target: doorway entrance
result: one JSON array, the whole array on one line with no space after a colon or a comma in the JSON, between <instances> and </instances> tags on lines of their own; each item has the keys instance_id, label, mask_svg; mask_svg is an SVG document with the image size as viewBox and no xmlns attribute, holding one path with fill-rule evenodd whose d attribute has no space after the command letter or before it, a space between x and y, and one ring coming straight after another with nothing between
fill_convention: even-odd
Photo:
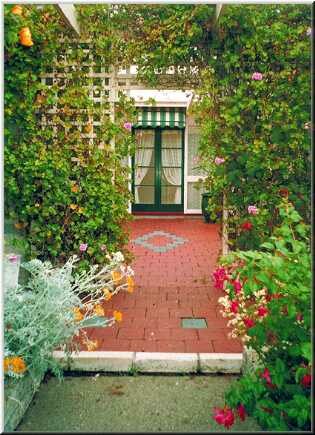
<instances>
[{"instance_id":1,"label":"doorway entrance","mask_svg":"<svg viewBox=\"0 0 315 435\"><path fill-rule=\"evenodd\" d=\"M134 196L134 203L131 211L164 212L183 212L184 194L183 184L184 180L184 129L177 128L157 127L155 128L135 128L135 134L137 142L137 147L135 155L133 159L133 183L132 187Z\"/></svg>"}]
</instances>

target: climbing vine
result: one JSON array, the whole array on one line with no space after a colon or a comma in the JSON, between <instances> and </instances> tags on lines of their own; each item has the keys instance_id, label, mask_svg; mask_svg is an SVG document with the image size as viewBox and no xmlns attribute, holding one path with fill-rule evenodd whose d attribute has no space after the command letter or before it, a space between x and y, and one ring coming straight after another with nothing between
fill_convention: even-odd
<instances>
[{"instance_id":1,"label":"climbing vine","mask_svg":"<svg viewBox=\"0 0 315 435\"><path fill-rule=\"evenodd\" d=\"M211 192L209 208L214 219L222 208L223 194L226 198L226 207L229 211L229 234L232 246L248 249L258 247L278 222L278 211L276 205L281 197L288 197L306 221L310 223L310 115L311 111L310 92L310 6L296 5L259 5L242 7L229 6L222 17L217 38L213 40L211 54L204 73L199 95L200 99L195 108L202 127L201 156L201 165L207 172L206 188ZM250 205L258 210L255 214L249 210Z\"/></svg>"},{"instance_id":2,"label":"climbing vine","mask_svg":"<svg viewBox=\"0 0 315 435\"><path fill-rule=\"evenodd\" d=\"M134 120L136 112L132 102L122 94L116 103L114 120L108 115L109 105L108 94L102 92L103 84L93 73L109 69L114 53L109 56L105 48L110 42L110 35L103 31L109 22L100 18L93 26L89 25L90 35L84 35L85 40L79 41L65 28L54 6L39 7L23 5L17 14L10 4L5 9L5 201L6 213L14 222L16 229L24 233L26 256L61 261L78 252L81 244L87 244L86 252L82 253L81 267L87 267L90 262L106 262L106 253L122 249L128 239L124 224L129 219L128 204L130 197L128 186L129 169L125 159L132 153L134 145L129 129L124 127L125 122ZM19 35L23 28L27 28L33 44L25 46ZM91 42L96 27L103 37ZM92 12L87 9L81 19L90 19ZM93 51L92 59L89 51ZM95 101L95 95L100 97Z\"/></svg>"}]
</instances>

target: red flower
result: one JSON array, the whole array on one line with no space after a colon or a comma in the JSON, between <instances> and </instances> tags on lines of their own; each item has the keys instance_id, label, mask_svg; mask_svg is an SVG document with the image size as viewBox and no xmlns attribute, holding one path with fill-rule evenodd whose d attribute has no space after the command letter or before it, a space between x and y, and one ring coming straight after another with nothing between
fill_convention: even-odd
<instances>
[{"instance_id":1,"label":"red flower","mask_svg":"<svg viewBox=\"0 0 315 435\"><path fill-rule=\"evenodd\" d=\"M302 321L303 320L303 316L302 313L298 313L296 316L296 320L298 321Z\"/></svg>"},{"instance_id":2,"label":"red flower","mask_svg":"<svg viewBox=\"0 0 315 435\"><path fill-rule=\"evenodd\" d=\"M282 307L281 313L285 315L286 317L288 314L288 309L287 305L286 305Z\"/></svg>"},{"instance_id":3,"label":"red flower","mask_svg":"<svg viewBox=\"0 0 315 435\"><path fill-rule=\"evenodd\" d=\"M273 386L271 379L270 372L268 368L265 368L262 374L261 373L261 378L265 379L268 386Z\"/></svg>"},{"instance_id":4,"label":"red flower","mask_svg":"<svg viewBox=\"0 0 315 435\"><path fill-rule=\"evenodd\" d=\"M255 323L253 319L249 318L246 318L243 320L245 325L248 329L253 327L254 325L255 327Z\"/></svg>"},{"instance_id":5,"label":"red flower","mask_svg":"<svg viewBox=\"0 0 315 435\"><path fill-rule=\"evenodd\" d=\"M242 285L240 281L236 280L234 280L232 284L233 284L234 289L237 294L241 291L242 287Z\"/></svg>"},{"instance_id":6,"label":"red flower","mask_svg":"<svg viewBox=\"0 0 315 435\"><path fill-rule=\"evenodd\" d=\"M269 312L267 308L262 306L260 307L258 307L257 311L257 315L260 317L265 317L268 313Z\"/></svg>"},{"instance_id":7,"label":"red flower","mask_svg":"<svg viewBox=\"0 0 315 435\"><path fill-rule=\"evenodd\" d=\"M242 420L240 421L244 421L246 416L246 412L245 408L243 404L239 404L237 408L237 410L239 417Z\"/></svg>"},{"instance_id":8,"label":"red flower","mask_svg":"<svg viewBox=\"0 0 315 435\"><path fill-rule=\"evenodd\" d=\"M268 302L274 299L280 299L282 296L283 295L279 293L269 294L271 293L267 294L266 298Z\"/></svg>"},{"instance_id":9,"label":"red flower","mask_svg":"<svg viewBox=\"0 0 315 435\"><path fill-rule=\"evenodd\" d=\"M233 301L231 301L230 307L230 311L234 313L235 315L238 312L239 302L235 300Z\"/></svg>"},{"instance_id":10,"label":"red flower","mask_svg":"<svg viewBox=\"0 0 315 435\"><path fill-rule=\"evenodd\" d=\"M213 417L213 418L218 424L223 425L227 428L228 428L234 424L234 415L231 409L225 406L223 409L216 408L214 409L215 413Z\"/></svg>"},{"instance_id":11,"label":"red flower","mask_svg":"<svg viewBox=\"0 0 315 435\"><path fill-rule=\"evenodd\" d=\"M241 228L246 231L250 231L252 229L253 225L251 222L247 221L245 221L245 222L241 224Z\"/></svg>"},{"instance_id":12,"label":"red flower","mask_svg":"<svg viewBox=\"0 0 315 435\"><path fill-rule=\"evenodd\" d=\"M270 408L265 407L261 407L261 409L263 409L266 413L271 414L273 413L273 410Z\"/></svg>"},{"instance_id":13,"label":"red flower","mask_svg":"<svg viewBox=\"0 0 315 435\"><path fill-rule=\"evenodd\" d=\"M309 388L311 385L311 380L312 382L311 375L312 374L306 374L302 377L301 381L301 385L306 388Z\"/></svg>"},{"instance_id":14,"label":"red flower","mask_svg":"<svg viewBox=\"0 0 315 435\"><path fill-rule=\"evenodd\" d=\"M279 194L284 197L288 197L289 193L289 190L286 188L280 188L279 190Z\"/></svg>"},{"instance_id":15,"label":"red flower","mask_svg":"<svg viewBox=\"0 0 315 435\"><path fill-rule=\"evenodd\" d=\"M228 277L224 268L223 269L222 267L217 269L213 272L212 276L215 282L214 285L214 287L218 289L223 290L224 281L228 279Z\"/></svg>"},{"instance_id":16,"label":"red flower","mask_svg":"<svg viewBox=\"0 0 315 435\"><path fill-rule=\"evenodd\" d=\"M275 293L273 294L272 295L272 299L280 299L282 296L283 295L279 293Z\"/></svg>"}]
</instances>

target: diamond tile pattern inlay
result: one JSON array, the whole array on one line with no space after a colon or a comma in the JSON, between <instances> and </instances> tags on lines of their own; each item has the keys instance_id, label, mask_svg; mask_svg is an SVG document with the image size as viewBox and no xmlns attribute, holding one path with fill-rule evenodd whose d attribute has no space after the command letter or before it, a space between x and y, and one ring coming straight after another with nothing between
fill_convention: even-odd
<instances>
[{"instance_id":1,"label":"diamond tile pattern inlay","mask_svg":"<svg viewBox=\"0 0 315 435\"><path fill-rule=\"evenodd\" d=\"M170 233L162 231L153 231L137 238L133 241L134 243L158 253L164 253L169 251L184 243L188 242L188 240ZM150 239L157 236L164 237L172 240L164 246L157 246L149 242Z\"/></svg>"}]
</instances>

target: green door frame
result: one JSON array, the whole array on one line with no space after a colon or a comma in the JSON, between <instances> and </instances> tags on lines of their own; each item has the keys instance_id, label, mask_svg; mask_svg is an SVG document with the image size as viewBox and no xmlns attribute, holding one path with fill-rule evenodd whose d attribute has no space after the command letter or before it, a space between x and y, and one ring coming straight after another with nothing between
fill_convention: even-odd
<instances>
[{"instance_id":1,"label":"green door frame","mask_svg":"<svg viewBox=\"0 0 315 435\"><path fill-rule=\"evenodd\" d=\"M155 130L154 148L155 152L155 199L154 204L132 204L132 211L139 212L137 211L152 212L184 212L184 136L185 128L169 127L137 127L137 129L144 129ZM176 130L181 131L182 137L182 158L181 167L182 171L181 178L181 204L161 204L161 153L161 142L162 130ZM132 160L132 192L135 196L135 158L133 155ZM135 130L133 129L133 135Z\"/></svg>"}]
</instances>

